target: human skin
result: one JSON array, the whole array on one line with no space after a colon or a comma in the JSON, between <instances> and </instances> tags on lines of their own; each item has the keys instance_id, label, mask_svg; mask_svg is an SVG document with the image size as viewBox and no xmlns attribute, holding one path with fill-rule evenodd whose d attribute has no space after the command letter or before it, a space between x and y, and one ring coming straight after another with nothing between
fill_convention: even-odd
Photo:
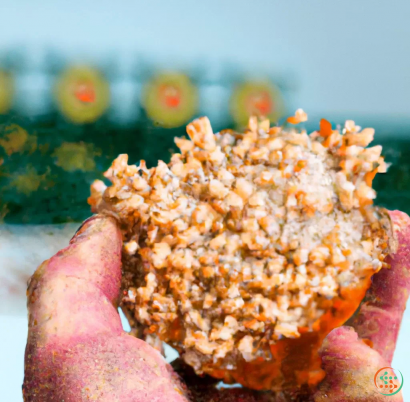
<instances>
[{"instance_id":1,"label":"human skin","mask_svg":"<svg viewBox=\"0 0 410 402\"><path fill-rule=\"evenodd\" d=\"M70 402L89 401L153 401L162 401L165 393L169 402L186 402L185 388L158 352L142 341L123 332L121 322L116 307L118 301L121 276L121 235L113 218L97 216L87 220L71 241L69 246L41 265L31 279L28 288L29 330L25 359L25 375L23 391L25 401L61 401Z\"/></svg>"},{"instance_id":2,"label":"human skin","mask_svg":"<svg viewBox=\"0 0 410 402\"><path fill-rule=\"evenodd\" d=\"M316 401L342 402L346 401L377 402L386 398L375 389L372 376L382 367L390 366L410 286L410 218L402 212L396 211L390 213L398 243L397 251L386 259L391 267L376 274L359 312L352 320L352 327L335 328L324 341L320 353L326 377L316 390L304 390L286 394L260 393L244 389L216 390L213 379L196 377L184 366L171 368L158 352L142 341L124 332L117 311L121 278L121 234L113 217L97 215L87 220L72 239L69 246L41 265L30 280L27 293L29 316L29 331L26 349L23 393L25 401L61 401L70 402L93 401L127 401L208 402L227 402L232 401L255 402ZM403 401L400 393L388 399L393 402Z\"/></svg>"}]
</instances>

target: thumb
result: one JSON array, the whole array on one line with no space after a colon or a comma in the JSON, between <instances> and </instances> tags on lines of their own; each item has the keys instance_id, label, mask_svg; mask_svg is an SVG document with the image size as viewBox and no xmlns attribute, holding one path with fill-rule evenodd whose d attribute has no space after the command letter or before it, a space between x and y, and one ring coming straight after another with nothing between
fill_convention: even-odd
<instances>
[{"instance_id":1,"label":"thumb","mask_svg":"<svg viewBox=\"0 0 410 402\"><path fill-rule=\"evenodd\" d=\"M166 394L168 402L187 402L186 390L159 353L144 342L123 332L116 306L121 281L121 235L114 218L105 216L95 216L86 221L66 248L44 263L37 269L29 284L28 290L29 330L25 358L25 374L23 390L24 401L54 401L77 402L93 400L101 402L141 402L145 401L160 402Z\"/></svg>"},{"instance_id":2,"label":"thumb","mask_svg":"<svg viewBox=\"0 0 410 402\"><path fill-rule=\"evenodd\" d=\"M113 217L97 215L85 221L67 247L48 260L41 264L30 280L27 293L27 302L29 314L29 338L34 337L45 342L50 338L67 339L74 336L107 332L119 334L122 330L122 325L115 306L119 293L121 276L121 234Z\"/></svg>"},{"instance_id":3,"label":"thumb","mask_svg":"<svg viewBox=\"0 0 410 402\"><path fill-rule=\"evenodd\" d=\"M390 366L383 357L376 351L359 339L357 334L352 327L343 326L335 329L326 337L319 352L326 375L314 397L314 402L360 402L381 402L386 400L384 395L379 393L374 382L374 377L378 369ZM403 402L401 392L393 395L388 400L392 402Z\"/></svg>"}]
</instances>

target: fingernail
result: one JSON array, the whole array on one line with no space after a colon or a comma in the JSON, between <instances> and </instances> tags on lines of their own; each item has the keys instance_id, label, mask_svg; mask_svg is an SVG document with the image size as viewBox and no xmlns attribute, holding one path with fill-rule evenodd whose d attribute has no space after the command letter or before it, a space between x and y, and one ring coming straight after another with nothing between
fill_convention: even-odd
<instances>
[{"instance_id":1,"label":"fingernail","mask_svg":"<svg viewBox=\"0 0 410 402\"><path fill-rule=\"evenodd\" d=\"M85 226L91 222L101 218L98 214L94 215L85 220L77 230L73 236L70 241L70 245L77 236L81 233Z\"/></svg>"}]
</instances>

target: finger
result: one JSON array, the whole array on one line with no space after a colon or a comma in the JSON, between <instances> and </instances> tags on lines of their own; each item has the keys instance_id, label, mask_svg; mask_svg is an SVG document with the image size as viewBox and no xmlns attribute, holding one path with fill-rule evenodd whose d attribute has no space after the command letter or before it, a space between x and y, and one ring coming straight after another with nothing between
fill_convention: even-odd
<instances>
[{"instance_id":1,"label":"finger","mask_svg":"<svg viewBox=\"0 0 410 402\"><path fill-rule=\"evenodd\" d=\"M123 332L116 308L121 276L121 235L113 218L105 216L96 216L85 222L67 247L39 267L30 282L28 291L29 329L25 359L25 373L23 391L24 401L54 401L77 402L93 400L101 402L162 401L165 394L169 402L187 402L185 389L160 354L144 342Z\"/></svg>"},{"instance_id":2,"label":"finger","mask_svg":"<svg viewBox=\"0 0 410 402\"><path fill-rule=\"evenodd\" d=\"M39 267L31 278L27 292L29 316L29 336L45 340L51 337L67 338L87 334L97 334L105 331L119 334L122 330L121 322L115 306L119 294L121 275L121 235L114 218L106 216L94 216L86 221L71 241L69 246L58 253Z\"/></svg>"},{"instance_id":3,"label":"finger","mask_svg":"<svg viewBox=\"0 0 410 402\"><path fill-rule=\"evenodd\" d=\"M367 340L372 347L381 354L386 361L390 364L392 360L402 319L410 289L410 217L404 213L399 211L389 212L393 226L394 233L397 240L397 250L388 256L386 261L391 267L383 269L373 277L372 284L365 297L365 301L361 306L359 312L352 322L353 326L361 339Z\"/></svg>"},{"instance_id":4,"label":"finger","mask_svg":"<svg viewBox=\"0 0 410 402\"><path fill-rule=\"evenodd\" d=\"M388 366L387 362L383 358L378 352L371 348L358 338L357 334L353 328L344 326L333 330L324 341L320 353L322 361L322 366L326 372L326 376L324 380L320 385L318 390L314 396L314 402L355 402L374 402L385 401L385 396L379 393L374 383L374 377L379 369ZM391 395L390 402L403 402L401 392L395 395Z\"/></svg>"}]
</instances>

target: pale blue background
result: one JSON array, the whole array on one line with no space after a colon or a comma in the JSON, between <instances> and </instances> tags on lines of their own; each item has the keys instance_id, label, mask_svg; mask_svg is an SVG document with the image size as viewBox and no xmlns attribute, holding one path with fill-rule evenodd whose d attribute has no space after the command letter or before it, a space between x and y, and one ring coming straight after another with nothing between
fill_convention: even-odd
<instances>
[{"instance_id":1,"label":"pale blue background","mask_svg":"<svg viewBox=\"0 0 410 402\"><path fill-rule=\"evenodd\" d=\"M381 121L392 126L391 134L410 126L410 2L406 0L332 0L144 0L74 0L68 1L46 0L0 0L0 55L7 50L21 48L28 53L27 73L22 72L25 84L32 88L33 93L40 93L47 85L42 74L42 58L47 49L52 49L69 61L90 61L102 66L114 58L118 59L123 76L132 76L131 66L137 56L160 67L194 69L204 65L210 77L217 76L224 67L235 73L245 72L256 76L273 75L282 79L288 86L290 110L302 106L313 120L325 116L331 119L353 118L359 121ZM24 315L4 315L0 316L0 401L21 402L24 348L26 337L26 319ZM410 380L410 315L408 310L402 328L399 344L393 366L402 371L406 380ZM26 108L36 110L42 107L40 98ZM404 395L410 398L409 388L404 385Z\"/></svg>"},{"instance_id":2,"label":"pale blue background","mask_svg":"<svg viewBox=\"0 0 410 402\"><path fill-rule=\"evenodd\" d=\"M46 48L54 49L68 60L87 60L103 64L113 57L120 58L125 71L138 54L164 68L191 67L199 65L219 66L219 62L229 62L233 71L248 71L260 74L267 73L288 77L295 87L290 108L302 106L314 118L318 116L366 117L410 123L410 99L410 3L406 0L349 0L339 1L317 0L206 0L202 1L184 0L72 0L68 2L56 0L0 0L0 52L13 47L26 48L30 53L32 67L39 63Z\"/></svg>"}]
</instances>

